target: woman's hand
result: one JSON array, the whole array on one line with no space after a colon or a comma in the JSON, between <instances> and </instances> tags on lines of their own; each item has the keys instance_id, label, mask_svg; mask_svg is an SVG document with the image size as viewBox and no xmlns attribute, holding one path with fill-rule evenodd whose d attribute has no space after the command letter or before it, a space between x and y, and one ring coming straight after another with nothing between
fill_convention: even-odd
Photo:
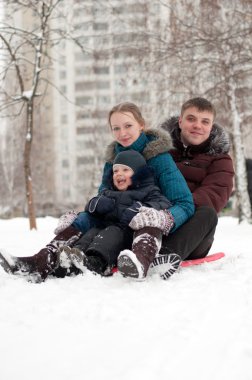
<instances>
[{"instance_id":1,"label":"woman's hand","mask_svg":"<svg viewBox=\"0 0 252 380\"><path fill-rule=\"evenodd\" d=\"M134 230L138 230L143 228L144 227L154 227L160 229L163 233L164 235L168 235L170 231L174 225L174 219L172 215L169 211L165 210L159 210L159 211L153 208L149 208L145 206L141 207L137 215L133 217L133 218L129 224L129 228L130 227Z\"/></svg>"},{"instance_id":2,"label":"woman's hand","mask_svg":"<svg viewBox=\"0 0 252 380\"><path fill-rule=\"evenodd\" d=\"M78 215L74 210L69 210L71 211L68 211L59 218L58 224L54 231L55 235L57 235L71 225L75 219L76 219Z\"/></svg>"}]
</instances>

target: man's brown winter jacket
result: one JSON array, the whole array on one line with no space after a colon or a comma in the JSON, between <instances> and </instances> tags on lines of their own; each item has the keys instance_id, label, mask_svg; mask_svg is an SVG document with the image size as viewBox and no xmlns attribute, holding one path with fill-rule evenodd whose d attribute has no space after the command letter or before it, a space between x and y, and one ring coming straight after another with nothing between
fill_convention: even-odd
<instances>
[{"instance_id":1,"label":"man's brown winter jacket","mask_svg":"<svg viewBox=\"0 0 252 380\"><path fill-rule=\"evenodd\" d=\"M218 125L214 124L209 138L203 144L185 147L180 139L180 130L177 117L173 117L162 124L161 127L170 133L172 138L174 147L170 152L175 162L185 178L193 196L196 207L203 206L209 206L214 208L218 213L225 207L233 189L233 184L234 170L232 160L228 153L230 148L229 139L225 130Z\"/></svg>"}]
</instances>

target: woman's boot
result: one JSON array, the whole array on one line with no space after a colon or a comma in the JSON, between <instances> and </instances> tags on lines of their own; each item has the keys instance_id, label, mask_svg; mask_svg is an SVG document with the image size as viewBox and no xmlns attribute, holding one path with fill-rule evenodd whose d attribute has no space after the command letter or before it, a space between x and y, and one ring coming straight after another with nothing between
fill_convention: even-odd
<instances>
[{"instance_id":1,"label":"woman's boot","mask_svg":"<svg viewBox=\"0 0 252 380\"><path fill-rule=\"evenodd\" d=\"M82 233L78 230L72 226L69 227L57 235L56 235L54 239L35 255L26 257L17 257L11 256L5 253L4 252L0 253L0 264L6 272L14 274L20 274L28 277L31 281L36 282L41 282L45 280L49 274L58 268L60 264L59 255L59 250L64 244L71 245L78 240Z\"/></svg>"}]
</instances>

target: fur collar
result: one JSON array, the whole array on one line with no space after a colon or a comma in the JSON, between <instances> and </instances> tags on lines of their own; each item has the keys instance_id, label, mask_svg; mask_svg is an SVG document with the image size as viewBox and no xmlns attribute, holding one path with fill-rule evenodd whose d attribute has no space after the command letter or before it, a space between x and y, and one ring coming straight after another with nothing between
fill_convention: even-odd
<instances>
[{"instance_id":1,"label":"fur collar","mask_svg":"<svg viewBox=\"0 0 252 380\"><path fill-rule=\"evenodd\" d=\"M153 139L149 141L144 149L142 154L146 160L148 160L162 153L167 152L171 149L173 148L172 139L169 133L166 132L161 130L153 129L149 129L145 131L145 133L147 137L154 137ZM117 142L113 141L113 142L109 144L106 150L105 155L105 160L108 162L112 163L116 155L115 150L115 148L117 144Z\"/></svg>"},{"instance_id":2,"label":"fur collar","mask_svg":"<svg viewBox=\"0 0 252 380\"><path fill-rule=\"evenodd\" d=\"M230 145L229 136L225 129L218 125L219 124L214 123L209 139L205 142L199 146L190 146L193 150L210 155L224 154L228 153L230 149ZM179 125L178 121L179 117L173 117L169 119L162 123L160 127L169 132L172 138L174 146L180 150L182 144L180 140L180 132Z\"/></svg>"}]
</instances>

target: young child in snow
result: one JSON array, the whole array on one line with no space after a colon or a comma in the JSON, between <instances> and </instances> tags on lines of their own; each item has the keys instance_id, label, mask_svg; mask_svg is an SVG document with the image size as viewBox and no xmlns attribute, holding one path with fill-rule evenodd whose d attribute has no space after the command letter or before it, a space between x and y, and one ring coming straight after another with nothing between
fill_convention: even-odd
<instances>
[{"instance_id":1,"label":"young child in snow","mask_svg":"<svg viewBox=\"0 0 252 380\"><path fill-rule=\"evenodd\" d=\"M97 273L106 274L106 269L117 265L119 271L123 276L144 279L153 260L160 250L162 239L162 235L168 233L172 226L172 219L167 226L166 209L172 205L166 197L161 194L160 190L155 184L154 175L141 154L133 150L128 150L118 153L113 162L113 173L106 179L107 183L106 189L89 201L85 210L100 221L100 228L94 228L88 231L72 248L64 246L61 253L62 261L65 253L71 259L73 264L82 270L84 266ZM159 224L160 228L152 227L154 221L150 221L149 226L133 231L128 227L133 217L141 210L141 216L147 220L153 217L148 212L151 207L159 211ZM174 264L171 274L177 269L180 263L180 257L174 254L173 260ZM121 251L124 247L131 248Z\"/></svg>"}]
</instances>

